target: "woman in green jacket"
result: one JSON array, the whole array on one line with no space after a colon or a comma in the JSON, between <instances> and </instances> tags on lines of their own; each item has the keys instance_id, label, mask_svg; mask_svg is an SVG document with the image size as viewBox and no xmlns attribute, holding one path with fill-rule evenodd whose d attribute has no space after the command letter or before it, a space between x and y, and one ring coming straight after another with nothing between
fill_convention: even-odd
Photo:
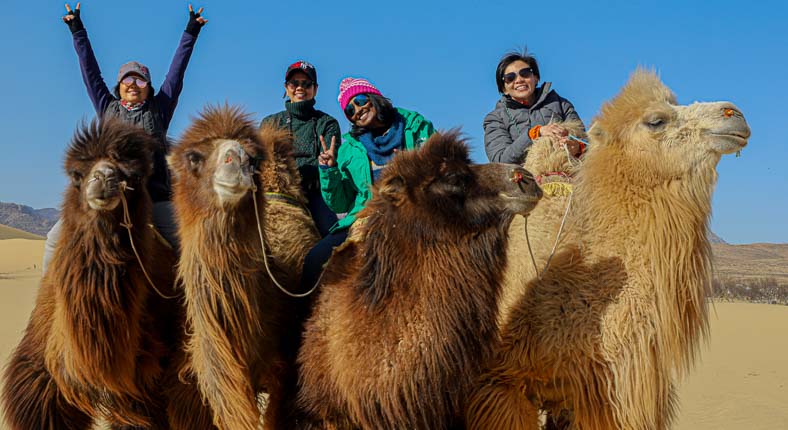
<instances>
[{"instance_id":1,"label":"woman in green jacket","mask_svg":"<svg viewBox=\"0 0 788 430\"><path fill-rule=\"evenodd\" d=\"M339 245L347 238L348 230L371 195L371 186L397 151L416 149L434 133L433 124L418 113L395 107L367 79L347 78L340 83L339 103L352 126L351 130L343 135L344 142L337 147L337 141L332 138L329 146L321 136L322 151L318 157L321 192L326 204L336 213L347 213L346 217L339 219L329 232L305 257L301 288L308 290L318 281L323 266L330 256L333 248Z\"/></svg>"}]
</instances>

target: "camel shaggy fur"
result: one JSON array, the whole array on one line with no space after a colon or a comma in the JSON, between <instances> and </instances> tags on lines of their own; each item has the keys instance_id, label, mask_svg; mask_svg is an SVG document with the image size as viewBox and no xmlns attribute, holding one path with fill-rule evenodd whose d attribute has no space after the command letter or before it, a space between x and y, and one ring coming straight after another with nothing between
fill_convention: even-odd
<instances>
[{"instance_id":1,"label":"camel shaggy fur","mask_svg":"<svg viewBox=\"0 0 788 430\"><path fill-rule=\"evenodd\" d=\"M526 216L516 216L510 226L510 239L507 252L508 258L499 304L498 317L499 326L503 326L513 306L522 295L526 284L523 280L535 278L546 266L552 249L555 245L560 223L570 205L570 197L574 184L574 177L582 160L569 156L566 150L554 148L555 138L545 136L535 139L524 165L525 169L533 174L535 179L542 189L544 196L536 207ZM583 139L587 139L583 124L578 121L568 121L558 123L573 136ZM561 237L566 241L567 233L562 233Z\"/></svg>"},{"instance_id":2,"label":"camel shaggy fur","mask_svg":"<svg viewBox=\"0 0 788 430\"><path fill-rule=\"evenodd\" d=\"M130 426L149 428L211 429L210 413L203 406L196 386L183 384L176 375L185 358L180 349L183 336L183 309L177 300L164 298L158 294L173 295L175 253L150 228L152 205L145 186L151 167L152 138L143 131L111 118L79 128L67 152L65 166L72 183L65 192L62 211L63 233L50 266L42 282L29 324L5 371L2 402L10 429L88 429L95 418L103 417L115 428ZM124 201L128 203L133 243L124 227ZM157 291L153 290L143 271L147 271ZM139 263L132 246L139 252Z\"/></svg>"},{"instance_id":3,"label":"camel shaggy fur","mask_svg":"<svg viewBox=\"0 0 788 430\"><path fill-rule=\"evenodd\" d=\"M470 427L478 429L535 429L537 408L572 410L575 429L669 429L677 405L673 383L691 367L701 341L708 333L707 304L711 275L711 257L707 231L717 164L721 156L744 148L751 132L738 108L728 102L698 103L682 107L654 73L638 70L615 99L605 104L589 132L591 145L578 172L566 235L542 278L525 279L521 295L505 319L493 361L478 386L468 409ZM556 232L560 217L549 222Z\"/></svg>"},{"instance_id":4,"label":"camel shaggy fur","mask_svg":"<svg viewBox=\"0 0 788 430\"><path fill-rule=\"evenodd\" d=\"M360 219L364 219L362 241L349 241L333 253L323 277L321 294L308 324L298 361L300 368L299 405L301 409L300 428L322 428L327 425L343 427L431 429L453 428L464 423L463 409L470 386L488 355L496 332L495 309L504 264L508 225L515 214L523 214L531 210L542 193L523 168L504 164L470 165L466 144L455 133L433 135L419 151L400 153L382 174Z\"/></svg>"},{"instance_id":5,"label":"camel shaggy fur","mask_svg":"<svg viewBox=\"0 0 788 430\"><path fill-rule=\"evenodd\" d=\"M300 331L292 316L302 314L307 301L290 299L275 287L265 265L281 285L291 289L298 285L303 257L319 238L312 220L303 208L272 207L266 193L275 193L292 201L303 202L298 175L292 160L290 135L285 131L270 127L257 130L249 117L238 109L225 106L217 108L209 107L187 129L169 158L170 165L175 173L174 198L182 246L177 275L185 290L188 321L191 332L188 347L192 368L203 396L214 412L214 423L221 429L256 429L260 418L255 395L263 390L270 395L264 422L269 429L277 425L280 410L287 407L283 395L285 381L296 379L290 372L295 359L295 347ZM268 256L264 253L261 235L264 242Z\"/></svg>"}]
</instances>

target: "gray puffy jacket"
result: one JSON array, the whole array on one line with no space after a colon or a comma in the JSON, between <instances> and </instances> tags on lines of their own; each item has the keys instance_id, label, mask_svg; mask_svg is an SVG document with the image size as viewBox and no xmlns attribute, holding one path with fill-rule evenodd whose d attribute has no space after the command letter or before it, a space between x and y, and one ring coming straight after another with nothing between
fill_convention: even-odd
<instances>
[{"instance_id":1,"label":"gray puffy jacket","mask_svg":"<svg viewBox=\"0 0 788 430\"><path fill-rule=\"evenodd\" d=\"M496 104L495 109L485 116L483 124L485 150L489 161L494 162L522 164L532 143L527 131L537 125L543 126L553 122L571 120L581 121L571 102L558 95L551 87L551 82L545 82L538 90L538 99L532 106L528 107L506 96L502 96Z\"/></svg>"}]
</instances>

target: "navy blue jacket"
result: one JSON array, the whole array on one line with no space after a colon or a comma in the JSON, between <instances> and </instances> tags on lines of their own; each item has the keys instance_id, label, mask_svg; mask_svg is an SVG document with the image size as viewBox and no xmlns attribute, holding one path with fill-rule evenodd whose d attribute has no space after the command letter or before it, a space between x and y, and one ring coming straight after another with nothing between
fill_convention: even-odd
<instances>
[{"instance_id":1,"label":"navy blue jacket","mask_svg":"<svg viewBox=\"0 0 788 430\"><path fill-rule=\"evenodd\" d=\"M130 112L119 106L119 98L110 91L101 75L100 69L88 38L87 31L83 29L72 34L74 46L79 59L81 73L91 101L98 115L116 115L131 123L141 126L161 143L153 152L154 170L147 186L154 202L170 200L170 180L165 157L169 147L166 135L182 90L184 75L196 41L197 37L184 31L163 83L159 90L141 110Z\"/></svg>"}]
</instances>

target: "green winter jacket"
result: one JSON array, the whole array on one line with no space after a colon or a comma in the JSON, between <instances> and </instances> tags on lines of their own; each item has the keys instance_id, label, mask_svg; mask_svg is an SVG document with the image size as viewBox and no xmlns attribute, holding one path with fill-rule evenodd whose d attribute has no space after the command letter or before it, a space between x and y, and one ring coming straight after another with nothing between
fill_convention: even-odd
<instances>
[{"instance_id":1,"label":"green winter jacket","mask_svg":"<svg viewBox=\"0 0 788 430\"><path fill-rule=\"evenodd\" d=\"M344 133L342 142L337 151L337 165L326 168L320 167L320 182L322 195L329 208L337 213L347 212L346 216L338 221L329 231L333 232L350 227L356 219L356 215L371 197L372 176L369 157L365 148L362 143L348 133ZM434 133L434 128L431 122L418 113L398 108L397 111L405 118L405 126L404 133L406 150L416 149Z\"/></svg>"}]
</instances>

